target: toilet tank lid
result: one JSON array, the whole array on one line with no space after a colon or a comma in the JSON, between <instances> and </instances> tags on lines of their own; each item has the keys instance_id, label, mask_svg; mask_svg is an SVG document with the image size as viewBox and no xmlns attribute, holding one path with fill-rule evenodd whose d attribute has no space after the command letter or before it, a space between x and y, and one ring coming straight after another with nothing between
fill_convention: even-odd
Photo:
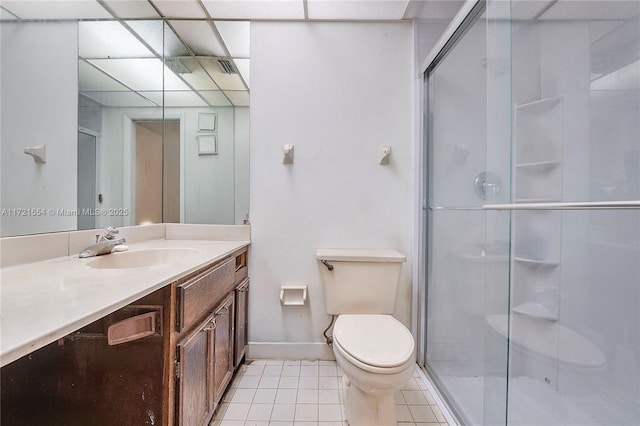
<instances>
[{"instance_id":1,"label":"toilet tank lid","mask_svg":"<svg viewBox=\"0 0 640 426\"><path fill-rule=\"evenodd\" d=\"M347 249L341 248L339 249L317 249L316 254L317 260L336 261L369 262L406 262L406 256L397 251L389 249Z\"/></svg>"}]
</instances>

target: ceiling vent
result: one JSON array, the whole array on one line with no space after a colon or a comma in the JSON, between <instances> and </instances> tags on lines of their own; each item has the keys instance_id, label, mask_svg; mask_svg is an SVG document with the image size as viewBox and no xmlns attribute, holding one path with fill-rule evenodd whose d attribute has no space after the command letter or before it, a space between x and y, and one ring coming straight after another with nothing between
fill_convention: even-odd
<instances>
[{"instance_id":1,"label":"ceiling vent","mask_svg":"<svg viewBox=\"0 0 640 426\"><path fill-rule=\"evenodd\" d=\"M238 72L234 66L232 62L226 59L217 59L218 63L223 73L228 74L237 74Z\"/></svg>"}]
</instances>

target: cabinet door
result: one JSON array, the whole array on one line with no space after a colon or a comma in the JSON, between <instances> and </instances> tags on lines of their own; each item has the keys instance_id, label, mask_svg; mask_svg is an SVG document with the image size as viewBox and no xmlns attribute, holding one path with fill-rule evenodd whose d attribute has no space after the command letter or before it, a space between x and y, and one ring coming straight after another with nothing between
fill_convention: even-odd
<instances>
[{"instance_id":1,"label":"cabinet door","mask_svg":"<svg viewBox=\"0 0 640 426\"><path fill-rule=\"evenodd\" d=\"M231 379L233 374L233 346L234 324L234 294L232 291L219 306L214 313L216 325L214 332L215 332L214 358L215 364L214 373L215 377L214 386L214 398L213 405L217 404L221 398L224 391Z\"/></svg>"},{"instance_id":2,"label":"cabinet door","mask_svg":"<svg viewBox=\"0 0 640 426\"><path fill-rule=\"evenodd\" d=\"M238 286L235 291L236 294L235 335L234 367L237 368L241 361L245 353L245 349L247 342L248 309L249 280L247 278L243 283Z\"/></svg>"},{"instance_id":3,"label":"cabinet door","mask_svg":"<svg viewBox=\"0 0 640 426\"><path fill-rule=\"evenodd\" d=\"M212 386L214 375L214 365L213 354L216 323L215 315L211 315L195 330L177 345L177 352L179 359L178 376L178 396L177 400L178 424L184 426L198 426L206 424L212 411L212 395L214 390Z\"/></svg>"}]
</instances>

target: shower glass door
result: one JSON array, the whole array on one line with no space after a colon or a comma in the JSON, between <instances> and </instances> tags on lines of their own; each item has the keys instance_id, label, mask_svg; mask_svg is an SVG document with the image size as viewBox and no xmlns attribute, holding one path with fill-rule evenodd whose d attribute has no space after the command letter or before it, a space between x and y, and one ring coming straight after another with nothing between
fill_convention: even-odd
<instances>
[{"instance_id":1,"label":"shower glass door","mask_svg":"<svg viewBox=\"0 0 640 426\"><path fill-rule=\"evenodd\" d=\"M563 0L517 1L490 0L480 3L425 72L428 199L425 318L425 367L454 412L465 425L640 425L640 1L583 1Z\"/></svg>"},{"instance_id":2,"label":"shower glass door","mask_svg":"<svg viewBox=\"0 0 640 426\"><path fill-rule=\"evenodd\" d=\"M508 339L492 330L489 320L496 318L509 319L510 217L508 212L486 212L481 208L486 203L510 202L510 166L511 111L508 6L507 1L486 4L479 3L453 39L446 53L426 71L427 114L425 132L427 138L428 224L425 366L442 394L464 424L491 425L505 423L507 410Z\"/></svg>"}]
</instances>

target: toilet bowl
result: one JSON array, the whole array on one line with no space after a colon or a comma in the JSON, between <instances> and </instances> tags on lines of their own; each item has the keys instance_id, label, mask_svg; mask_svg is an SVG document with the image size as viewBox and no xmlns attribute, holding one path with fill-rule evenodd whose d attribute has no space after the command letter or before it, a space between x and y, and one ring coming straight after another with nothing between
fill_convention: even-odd
<instances>
[{"instance_id":1,"label":"toilet bowl","mask_svg":"<svg viewBox=\"0 0 640 426\"><path fill-rule=\"evenodd\" d=\"M343 390L346 403L346 416L350 426L369 425L396 425L394 394L412 377L414 370L414 339L405 326L390 315L353 315L347 314L339 316L334 326L333 339L333 350L337 363L343 369Z\"/></svg>"},{"instance_id":2,"label":"toilet bowl","mask_svg":"<svg viewBox=\"0 0 640 426\"><path fill-rule=\"evenodd\" d=\"M318 249L316 253L324 288L327 313L338 316L333 329L333 350L337 363L343 370L343 388L347 423L352 426L396 425L394 395L413 375L415 362L413 337L407 328L393 317L402 264L406 259L404 255L394 250L378 249Z\"/></svg>"}]
</instances>

